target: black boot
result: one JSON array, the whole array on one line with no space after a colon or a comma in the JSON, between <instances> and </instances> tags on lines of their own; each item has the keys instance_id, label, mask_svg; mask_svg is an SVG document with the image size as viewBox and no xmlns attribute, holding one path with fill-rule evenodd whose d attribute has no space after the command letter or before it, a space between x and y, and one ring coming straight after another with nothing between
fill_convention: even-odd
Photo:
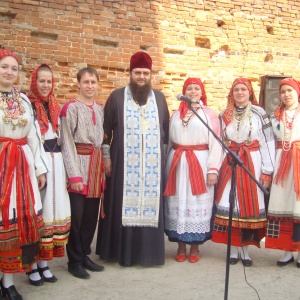
<instances>
[{"instance_id":1,"label":"black boot","mask_svg":"<svg viewBox=\"0 0 300 300\"><path fill-rule=\"evenodd\" d=\"M8 299L11 300L23 300L22 296L19 294L14 285L9 286L11 287L5 288L3 285L2 278L0 284L1 285L1 289L3 297L9 296L8 297Z\"/></svg>"}]
</instances>

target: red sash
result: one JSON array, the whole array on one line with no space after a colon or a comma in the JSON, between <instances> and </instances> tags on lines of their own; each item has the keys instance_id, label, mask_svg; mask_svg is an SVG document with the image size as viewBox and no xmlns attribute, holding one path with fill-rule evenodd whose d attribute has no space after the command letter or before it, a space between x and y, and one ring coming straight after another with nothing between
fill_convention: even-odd
<instances>
[{"instance_id":1,"label":"red sash","mask_svg":"<svg viewBox=\"0 0 300 300\"><path fill-rule=\"evenodd\" d=\"M300 141L295 141L291 143L291 148L287 151L282 150L281 154L280 163L277 172L273 181L277 184L281 183L282 187L284 183L284 181L291 167L292 162L293 160L293 165L294 169L293 173L294 177L294 189L297 196L297 199L300 200L300 145ZM277 148L279 149L283 149L282 142L283 141L278 141L277 144Z\"/></svg>"},{"instance_id":2,"label":"red sash","mask_svg":"<svg viewBox=\"0 0 300 300\"><path fill-rule=\"evenodd\" d=\"M90 163L89 168L88 181L87 186L88 184L87 198L100 198L105 189L105 182L106 184L105 177L104 166L102 160L102 153L101 148L96 148L89 144L77 143L76 145L77 153L80 155L90 155Z\"/></svg>"},{"instance_id":3,"label":"red sash","mask_svg":"<svg viewBox=\"0 0 300 300\"><path fill-rule=\"evenodd\" d=\"M5 137L0 137L0 164L1 168L0 175L0 198L1 196L0 202L2 213L2 217L4 229L8 230L10 225L9 218L10 197L12 190L12 185L14 176L14 172L16 169L16 202L19 238L19 243L21 246L35 243L39 240L39 232L37 226L37 217L34 208L35 200L30 177L28 164L22 146L27 144L26 138L18 139L13 139Z\"/></svg>"},{"instance_id":4,"label":"red sash","mask_svg":"<svg viewBox=\"0 0 300 300\"><path fill-rule=\"evenodd\" d=\"M166 196L170 196L175 195L176 191L176 167L184 150L186 153L186 158L188 163L189 169L189 175L191 186L193 196L194 195L199 195L207 192L206 186L205 182L202 168L194 152L195 151L199 151L208 150L208 144L192 145L187 145L187 146L175 144L174 143L173 148L175 151L170 168L169 175L166 187L164 194Z\"/></svg>"},{"instance_id":5,"label":"red sash","mask_svg":"<svg viewBox=\"0 0 300 300\"><path fill-rule=\"evenodd\" d=\"M240 215L241 218L248 217L259 216L259 210L257 190L256 184L249 176L241 167L237 166L237 194L239 203ZM259 141L253 141L251 145L247 146L246 144L242 143L239 144L232 141L229 147L233 152L239 153L238 155L244 163L245 167L255 176L255 171L250 152L259 150ZM223 193L226 185L231 177L232 173L232 168L228 165L227 156L223 161L219 177L220 179L217 187L216 196L216 202L219 203Z\"/></svg>"}]
</instances>

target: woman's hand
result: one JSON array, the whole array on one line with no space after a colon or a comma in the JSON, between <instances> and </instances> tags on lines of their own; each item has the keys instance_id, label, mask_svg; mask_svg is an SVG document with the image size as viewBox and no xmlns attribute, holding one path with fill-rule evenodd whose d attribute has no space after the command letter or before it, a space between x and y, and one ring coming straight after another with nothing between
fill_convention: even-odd
<instances>
[{"instance_id":1,"label":"woman's hand","mask_svg":"<svg viewBox=\"0 0 300 300\"><path fill-rule=\"evenodd\" d=\"M106 176L111 177L112 170L112 166L111 159L110 157L105 157L103 160L105 171Z\"/></svg>"},{"instance_id":2,"label":"woman's hand","mask_svg":"<svg viewBox=\"0 0 300 300\"><path fill-rule=\"evenodd\" d=\"M46 182L46 178L45 174L42 174L37 177L38 185L39 190L42 190L45 186Z\"/></svg>"},{"instance_id":3,"label":"woman's hand","mask_svg":"<svg viewBox=\"0 0 300 300\"><path fill-rule=\"evenodd\" d=\"M207 173L207 184L208 186L212 186L216 184L217 183L218 175L213 173L209 173L208 175Z\"/></svg>"},{"instance_id":4,"label":"woman's hand","mask_svg":"<svg viewBox=\"0 0 300 300\"><path fill-rule=\"evenodd\" d=\"M272 177L270 175L262 174L261 174L260 178L260 182L263 186L263 187L267 189L268 188L270 187L272 181Z\"/></svg>"},{"instance_id":5,"label":"woman's hand","mask_svg":"<svg viewBox=\"0 0 300 300\"><path fill-rule=\"evenodd\" d=\"M263 186L265 189L266 187L266 189L270 187L271 183L271 181L261 179L260 182Z\"/></svg>"}]
</instances>

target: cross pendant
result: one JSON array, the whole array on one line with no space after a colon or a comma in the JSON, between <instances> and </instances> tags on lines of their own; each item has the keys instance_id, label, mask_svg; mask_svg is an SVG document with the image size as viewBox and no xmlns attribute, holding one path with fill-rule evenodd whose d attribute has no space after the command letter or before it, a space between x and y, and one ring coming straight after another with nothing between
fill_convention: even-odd
<instances>
[{"instance_id":1,"label":"cross pendant","mask_svg":"<svg viewBox=\"0 0 300 300\"><path fill-rule=\"evenodd\" d=\"M144 131L148 130L147 129L147 126L148 122L144 119L143 118L142 123Z\"/></svg>"}]
</instances>

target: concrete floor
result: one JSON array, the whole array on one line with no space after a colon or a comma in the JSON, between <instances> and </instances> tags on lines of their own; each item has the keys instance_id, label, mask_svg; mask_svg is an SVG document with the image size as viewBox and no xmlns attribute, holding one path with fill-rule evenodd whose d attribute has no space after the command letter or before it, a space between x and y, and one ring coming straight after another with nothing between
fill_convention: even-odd
<instances>
[{"instance_id":1,"label":"concrete floor","mask_svg":"<svg viewBox=\"0 0 300 300\"><path fill-rule=\"evenodd\" d=\"M70 275L67 270L67 258L57 259L48 264L58 280L55 284L46 283L42 286L36 287L30 285L26 275L22 274L15 275L15 284L18 290L22 295L24 300L77 300L81 299L88 300L115 300L119 299L130 300L155 300L159 299L170 300L187 300L200 299L213 300L224 299L226 256L226 245L216 244L210 241L199 247L201 258L198 263L192 264L187 261L180 263L176 262L174 258L177 248L176 244L168 242L166 238L166 261L163 267L150 267L146 268L137 266L126 268L121 267L116 263L100 262L98 257L94 253L90 256L95 262L102 263L106 268L105 272L95 273L90 272L91 276L90 280L80 280ZM281 257L281 251L265 249L263 241L260 250L252 246L249 251L254 263L252 267L244 269L242 262L230 267L230 273L228 291L228 300L251 300L255 299L270 300L300 300L300 268L296 268L296 262L281 268L276 266L276 261ZM95 240L94 239L93 252L95 248Z\"/></svg>"}]
</instances>

